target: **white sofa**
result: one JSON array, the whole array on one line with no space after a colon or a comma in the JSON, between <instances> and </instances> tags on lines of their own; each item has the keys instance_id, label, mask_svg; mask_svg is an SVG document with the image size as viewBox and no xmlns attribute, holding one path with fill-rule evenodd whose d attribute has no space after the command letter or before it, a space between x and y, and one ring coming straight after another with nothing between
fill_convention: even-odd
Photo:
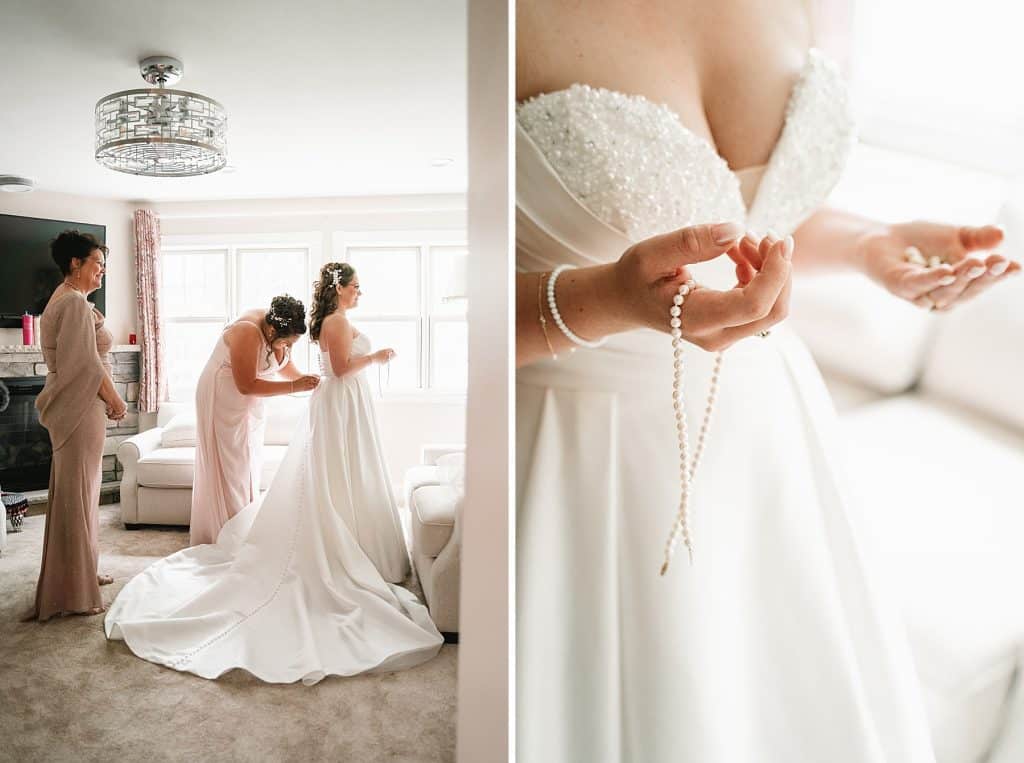
<instances>
[{"instance_id":1,"label":"white sofa","mask_svg":"<svg viewBox=\"0 0 1024 763\"><path fill-rule=\"evenodd\" d=\"M805 339L821 367L839 411L846 442L851 504L880 588L894 600L906 626L929 717L938 763L1006 763L1024 760L1024 506L1024 277L1020 277L948 314L924 313L897 301L855 276L829 276L796 283L790 323ZM1006 253L1024 261L1024 207L1007 207L1001 215L1008 232Z\"/></svg>"},{"instance_id":2,"label":"white sofa","mask_svg":"<svg viewBox=\"0 0 1024 763\"><path fill-rule=\"evenodd\" d=\"M121 519L127 529L134 529L141 525L189 525L190 518L195 452L195 412L192 403L163 403L158 411L157 426L123 441L116 452L123 468L120 490ZM296 423L309 404L307 399L284 396L266 400L266 420L260 490L268 488L285 452Z\"/></svg>"},{"instance_id":3,"label":"white sofa","mask_svg":"<svg viewBox=\"0 0 1024 763\"><path fill-rule=\"evenodd\" d=\"M421 465L408 469L404 479L403 494L411 515L413 560L432 619L448 641L454 641L458 632L460 556L461 542L460 519L464 501L464 446L440 446L424 446Z\"/></svg>"}]
</instances>

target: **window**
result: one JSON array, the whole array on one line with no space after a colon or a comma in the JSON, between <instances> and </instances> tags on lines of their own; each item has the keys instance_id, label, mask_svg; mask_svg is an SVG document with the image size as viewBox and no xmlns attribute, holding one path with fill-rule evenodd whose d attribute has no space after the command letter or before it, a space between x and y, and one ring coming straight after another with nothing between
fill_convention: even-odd
<instances>
[{"instance_id":1,"label":"window","mask_svg":"<svg viewBox=\"0 0 1024 763\"><path fill-rule=\"evenodd\" d=\"M268 236L268 240L254 243L250 240L213 244L209 241L190 241L190 237L164 237L161 256L161 306L165 355L167 362L168 395L170 400L187 400L192 398L199 377L225 325L243 311L256 307L269 308L272 297L286 293L303 301L308 307L313 274L311 270L314 245L309 242L298 244ZM297 366L304 370L312 367L308 337L303 337L294 346L292 356Z\"/></svg>"},{"instance_id":2,"label":"window","mask_svg":"<svg viewBox=\"0 0 1024 763\"><path fill-rule=\"evenodd\" d=\"M352 234L338 232L334 238L334 260L348 262L357 270L363 295L359 307L352 315L353 322L368 335L374 348L391 347L397 352L385 377L388 389L393 392L424 391L463 394L467 384L466 263L467 249L458 234L392 234L398 240L389 240L389 235L378 233Z\"/></svg>"},{"instance_id":3,"label":"window","mask_svg":"<svg viewBox=\"0 0 1024 763\"><path fill-rule=\"evenodd\" d=\"M1019 148L1019 137L1024 121L1024 96L1013 85L1013 73L1019 70L1022 59L1015 39L1017 26L1006 22L1006 4L992 0L977 0L966 13L961 6L926 3L921 0L863 0L855 5L852 28L843 30L851 45L850 72L861 142L832 201L836 206L883 219L930 218L982 222L992 217L1004 196L1008 179L1024 170L1024 155Z\"/></svg>"}]
</instances>

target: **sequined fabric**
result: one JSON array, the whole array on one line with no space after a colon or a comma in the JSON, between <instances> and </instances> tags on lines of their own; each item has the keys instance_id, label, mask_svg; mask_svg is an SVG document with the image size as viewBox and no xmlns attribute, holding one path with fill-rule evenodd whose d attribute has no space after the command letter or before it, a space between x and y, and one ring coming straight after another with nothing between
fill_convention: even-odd
<instances>
[{"instance_id":1,"label":"sequined fabric","mask_svg":"<svg viewBox=\"0 0 1024 763\"><path fill-rule=\"evenodd\" d=\"M635 241L687 225L728 220L742 221L761 233L770 226L782 234L791 232L822 203L838 180L855 137L846 86L836 65L812 48L789 98L784 126L749 212L743 201L737 177L707 141L691 132L670 108L646 98L578 84L564 90L540 95L517 106L517 121L577 200L598 218Z\"/></svg>"}]
</instances>

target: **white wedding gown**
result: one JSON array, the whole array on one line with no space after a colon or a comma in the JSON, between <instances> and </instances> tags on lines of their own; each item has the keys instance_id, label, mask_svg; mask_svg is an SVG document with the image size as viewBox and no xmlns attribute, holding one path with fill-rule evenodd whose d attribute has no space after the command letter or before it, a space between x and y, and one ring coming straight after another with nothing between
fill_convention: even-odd
<instances>
[{"instance_id":1,"label":"white wedding gown","mask_svg":"<svg viewBox=\"0 0 1024 763\"><path fill-rule=\"evenodd\" d=\"M816 367L800 340L782 324L767 338L749 338L726 351L712 428L691 494L694 564L681 544L666 577L658 574L679 498L679 459L671 400L672 353L668 334L642 330L612 337L604 347L531 364L517 372L517 750L520 763L548 761L895 763L933 761L926 718L905 634L862 563L842 485L834 409ZM670 109L637 97L578 85L522 103L517 112L517 267L527 271L548 270L561 263L583 266L614 261L632 242L687 225L735 220L758 232L790 233L824 201L840 174L854 137L845 88L836 67L812 50L787 105L785 126L748 211L735 175L709 144L688 131ZM699 431L714 356L687 344L685 387L689 432ZM732 263L725 256L693 269L696 279L716 289L735 285Z\"/></svg>"},{"instance_id":2,"label":"white wedding gown","mask_svg":"<svg viewBox=\"0 0 1024 763\"><path fill-rule=\"evenodd\" d=\"M329 357L323 352L322 366L328 374L317 388L269 490L225 524L215 543L188 548L151 565L127 584L110 607L104 623L108 639L123 639L134 653L144 659L211 679L239 667L266 681L315 683L326 676L406 669L435 656L443 640L422 604L407 590L384 579L402 580L408 569L408 557L384 463L371 394L363 372L345 377L331 376ZM363 333L353 341L353 356L367 355L371 344Z\"/></svg>"}]
</instances>

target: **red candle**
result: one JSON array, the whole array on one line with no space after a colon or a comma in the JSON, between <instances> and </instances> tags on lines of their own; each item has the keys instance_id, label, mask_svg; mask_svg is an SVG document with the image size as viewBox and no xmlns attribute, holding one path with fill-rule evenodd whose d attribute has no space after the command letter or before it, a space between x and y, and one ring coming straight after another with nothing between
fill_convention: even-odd
<instances>
[{"instance_id":1,"label":"red candle","mask_svg":"<svg viewBox=\"0 0 1024 763\"><path fill-rule=\"evenodd\" d=\"M137 341L137 337L135 333L130 333L129 336L129 344L132 345L136 345Z\"/></svg>"}]
</instances>

